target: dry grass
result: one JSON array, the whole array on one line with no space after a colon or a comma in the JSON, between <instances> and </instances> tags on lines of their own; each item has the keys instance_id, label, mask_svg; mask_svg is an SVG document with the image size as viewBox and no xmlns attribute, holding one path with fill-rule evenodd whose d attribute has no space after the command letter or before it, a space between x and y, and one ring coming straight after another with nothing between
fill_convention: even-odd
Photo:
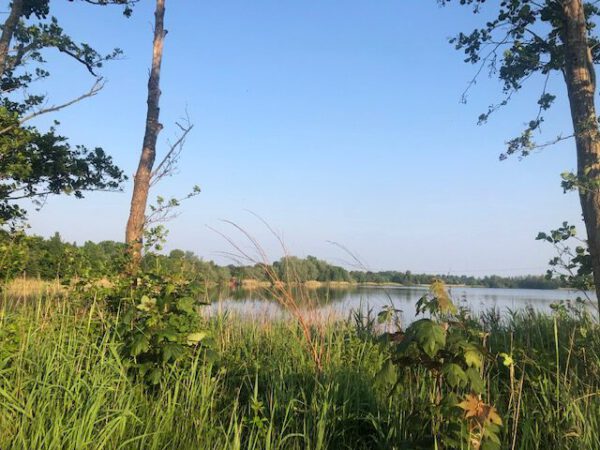
<instances>
[{"instance_id":1,"label":"dry grass","mask_svg":"<svg viewBox=\"0 0 600 450\"><path fill-rule=\"evenodd\" d=\"M55 297L64 294L64 288L58 279L49 281L33 278L20 277L9 281L1 285L2 294L5 299L9 298L14 301L24 301L44 297Z\"/></svg>"},{"instance_id":2,"label":"dry grass","mask_svg":"<svg viewBox=\"0 0 600 450\"><path fill-rule=\"evenodd\" d=\"M251 290L256 289L267 288L271 287L271 283L267 281L261 281L253 279L246 279L242 280L242 288L244 289Z\"/></svg>"}]
</instances>

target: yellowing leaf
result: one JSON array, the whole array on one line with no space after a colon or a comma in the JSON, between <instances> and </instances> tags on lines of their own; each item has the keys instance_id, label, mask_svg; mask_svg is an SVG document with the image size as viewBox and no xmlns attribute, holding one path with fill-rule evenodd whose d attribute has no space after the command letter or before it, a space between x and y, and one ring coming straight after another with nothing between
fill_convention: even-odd
<instances>
[{"instance_id":1,"label":"yellowing leaf","mask_svg":"<svg viewBox=\"0 0 600 450\"><path fill-rule=\"evenodd\" d=\"M195 332L197 333L192 333L187 336L187 345L191 346L195 345L207 336L207 332Z\"/></svg>"},{"instance_id":2,"label":"yellowing leaf","mask_svg":"<svg viewBox=\"0 0 600 450\"><path fill-rule=\"evenodd\" d=\"M502 426L502 420L496 409L492 406L487 406L487 415L486 419L490 422L500 426L501 424Z\"/></svg>"},{"instance_id":3,"label":"yellowing leaf","mask_svg":"<svg viewBox=\"0 0 600 450\"><path fill-rule=\"evenodd\" d=\"M453 314L457 311L456 307L453 303L447 291L444 283L440 280L435 280L432 284L430 288L431 293L437 300L438 306L441 313L448 313Z\"/></svg>"},{"instance_id":4,"label":"yellowing leaf","mask_svg":"<svg viewBox=\"0 0 600 450\"><path fill-rule=\"evenodd\" d=\"M481 413L481 407L483 403L479 397L472 394L468 394L465 399L457 405L459 407L465 411L465 417L467 418L479 416Z\"/></svg>"},{"instance_id":5,"label":"yellowing leaf","mask_svg":"<svg viewBox=\"0 0 600 450\"><path fill-rule=\"evenodd\" d=\"M480 352L478 350L474 349L469 349L465 351L464 355L465 363L470 367L475 367L478 369L480 369L482 365L482 356Z\"/></svg>"},{"instance_id":6,"label":"yellowing leaf","mask_svg":"<svg viewBox=\"0 0 600 450\"><path fill-rule=\"evenodd\" d=\"M474 419L479 425L483 425L487 423L502 426L502 420L495 407L487 404L481 400L480 396L470 394L465 397L465 399L457 405L459 407L465 411L465 418L470 419Z\"/></svg>"},{"instance_id":7,"label":"yellowing leaf","mask_svg":"<svg viewBox=\"0 0 600 450\"><path fill-rule=\"evenodd\" d=\"M511 355L509 355L505 353L500 353L499 356L503 358L503 365L505 365L507 367L514 365L514 360Z\"/></svg>"},{"instance_id":8,"label":"yellowing leaf","mask_svg":"<svg viewBox=\"0 0 600 450\"><path fill-rule=\"evenodd\" d=\"M135 307L139 310L148 312L153 309L156 305L156 299L152 298L147 297L149 296L144 295L141 299L140 304L139 304Z\"/></svg>"}]
</instances>

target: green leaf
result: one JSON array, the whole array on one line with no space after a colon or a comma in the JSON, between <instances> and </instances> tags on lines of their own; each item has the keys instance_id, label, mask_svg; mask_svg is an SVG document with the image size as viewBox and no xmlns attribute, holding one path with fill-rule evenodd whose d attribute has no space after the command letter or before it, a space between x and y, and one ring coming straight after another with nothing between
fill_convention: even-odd
<instances>
[{"instance_id":1,"label":"green leaf","mask_svg":"<svg viewBox=\"0 0 600 450\"><path fill-rule=\"evenodd\" d=\"M387 359L380 370L377 373L374 380L377 385L383 386L395 383L397 378L397 375L395 367L391 359Z\"/></svg>"},{"instance_id":2,"label":"green leaf","mask_svg":"<svg viewBox=\"0 0 600 450\"><path fill-rule=\"evenodd\" d=\"M443 366L442 371L449 385L454 388L459 387L463 387L467 384L468 380L467 376L464 371L459 365L454 363L450 363Z\"/></svg>"},{"instance_id":3,"label":"green leaf","mask_svg":"<svg viewBox=\"0 0 600 450\"><path fill-rule=\"evenodd\" d=\"M147 377L148 380L150 384L155 385L159 383L161 379L162 375L162 369L158 368L154 368L154 369L150 371Z\"/></svg>"},{"instance_id":4,"label":"green leaf","mask_svg":"<svg viewBox=\"0 0 600 450\"><path fill-rule=\"evenodd\" d=\"M184 297L178 300L176 305L178 310L190 314L195 314L195 302L193 298L189 297Z\"/></svg>"},{"instance_id":5,"label":"green leaf","mask_svg":"<svg viewBox=\"0 0 600 450\"><path fill-rule=\"evenodd\" d=\"M497 443L490 439L485 439L482 443L481 447L479 448L482 450L499 450L502 448L501 447L500 443Z\"/></svg>"},{"instance_id":6,"label":"green leaf","mask_svg":"<svg viewBox=\"0 0 600 450\"><path fill-rule=\"evenodd\" d=\"M389 307L385 307L383 310L378 313L377 317L377 321L379 324L383 324L389 322L393 317L394 311L393 309Z\"/></svg>"},{"instance_id":7,"label":"green leaf","mask_svg":"<svg viewBox=\"0 0 600 450\"><path fill-rule=\"evenodd\" d=\"M469 381L470 385L472 391L479 394L479 393L483 392L484 388L484 382L479 371L474 368L468 368L465 373Z\"/></svg>"},{"instance_id":8,"label":"green leaf","mask_svg":"<svg viewBox=\"0 0 600 450\"><path fill-rule=\"evenodd\" d=\"M174 343L166 343L162 349L162 362L174 361L178 359L182 356L184 352L183 348L180 344Z\"/></svg>"},{"instance_id":9,"label":"green leaf","mask_svg":"<svg viewBox=\"0 0 600 450\"><path fill-rule=\"evenodd\" d=\"M219 356L217 352L212 349L208 348L207 350L206 348L205 354L204 354L206 362L211 364L216 362L219 358Z\"/></svg>"},{"instance_id":10,"label":"green leaf","mask_svg":"<svg viewBox=\"0 0 600 450\"><path fill-rule=\"evenodd\" d=\"M169 283L165 288L165 295L171 295L175 290L175 286L171 283Z\"/></svg>"},{"instance_id":11,"label":"green leaf","mask_svg":"<svg viewBox=\"0 0 600 450\"><path fill-rule=\"evenodd\" d=\"M140 333L134 337L130 348L130 352L131 356L137 356L149 350L149 342L145 335Z\"/></svg>"},{"instance_id":12,"label":"green leaf","mask_svg":"<svg viewBox=\"0 0 600 450\"><path fill-rule=\"evenodd\" d=\"M425 353L431 358L435 356L439 350L445 346L446 342L446 330L441 326L428 319L422 319L411 324L416 341Z\"/></svg>"},{"instance_id":13,"label":"green leaf","mask_svg":"<svg viewBox=\"0 0 600 450\"><path fill-rule=\"evenodd\" d=\"M470 345L466 347L464 355L464 360L468 367L474 367L478 369L482 368L482 360L483 356L479 350L474 346Z\"/></svg>"},{"instance_id":14,"label":"green leaf","mask_svg":"<svg viewBox=\"0 0 600 450\"><path fill-rule=\"evenodd\" d=\"M152 299L145 295L141 298L140 304L136 306L138 310L144 311L148 312L155 308L156 304L156 299L152 298Z\"/></svg>"},{"instance_id":15,"label":"green leaf","mask_svg":"<svg viewBox=\"0 0 600 450\"><path fill-rule=\"evenodd\" d=\"M176 342L178 339L178 333L172 327L168 327L158 332L157 336L160 340L165 339L170 342Z\"/></svg>"}]
</instances>

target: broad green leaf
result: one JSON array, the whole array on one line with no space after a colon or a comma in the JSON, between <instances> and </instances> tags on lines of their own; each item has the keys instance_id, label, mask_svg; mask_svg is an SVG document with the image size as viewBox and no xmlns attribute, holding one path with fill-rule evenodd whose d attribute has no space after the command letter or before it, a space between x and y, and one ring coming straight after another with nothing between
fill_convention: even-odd
<instances>
[{"instance_id":1,"label":"broad green leaf","mask_svg":"<svg viewBox=\"0 0 600 450\"><path fill-rule=\"evenodd\" d=\"M171 294L175 291L175 287L172 283L168 283L165 289L165 293L167 296Z\"/></svg>"},{"instance_id":2,"label":"broad green leaf","mask_svg":"<svg viewBox=\"0 0 600 450\"><path fill-rule=\"evenodd\" d=\"M201 331L202 332L197 332L189 334L187 337L187 345L188 345L192 346L197 344L207 336L208 334L207 332Z\"/></svg>"},{"instance_id":3,"label":"broad green leaf","mask_svg":"<svg viewBox=\"0 0 600 450\"><path fill-rule=\"evenodd\" d=\"M219 358L219 356L217 352L210 348L207 348L204 354L206 362L211 363L212 363L216 362Z\"/></svg>"},{"instance_id":4,"label":"broad green leaf","mask_svg":"<svg viewBox=\"0 0 600 450\"><path fill-rule=\"evenodd\" d=\"M178 339L178 333L173 328L169 327L167 327L156 334L160 338L165 339L170 342L176 342Z\"/></svg>"},{"instance_id":5,"label":"broad green leaf","mask_svg":"<svg viewBox=\"0 0 600 450\"><path fill-rule=\"evenodd\" d=\"M134 357L149 350L149 342L145 335L140 333L136 335L133 339L130 349L130 354Z\"/></svg>"},{"instance_id":6,"label":"broad green leaf","mask_svg":"<svg viewBox=\"0 0 600 450\"><path fill-rule=\"evenodd\" d=\"M152 368L154 364L151 362L145 362L145 363L137 365L137 369L142 377Z\"/></svg>"},{"instance_id":7,"label":"broad green leaf","mask_svg":"<svg viewBox=\"0 0 600 450\"><path fill-rule=\"evenodd\" d=\"M436 355L439 350L445 346L446 342L446 331L442 326L428 319L422 319L412 324L411 326L416 340L419 345L428 356L432 358Z\"/></svg>"},{"instance_id":8,"label":"broad green leaf","mask_svg":"<svg viewBox=\"0 0 600 450\"><path fill-rule=\"evenodd\" d=\"M465 349L464 358L466 364L470 367L474 367L478 369L482 368L482 358L483 356L479 350L474 346L470 346Z\"/></svg>"},{"instance_id":9,"label":"broad green leaf","mask_svg":"<svg viewBox=\"0 0 600 450\"><path fill-rule=\"evenodd\" d=\"M387 307L378 313L377 320L379 324L383 324L389 322L393 317L394 310L391 308Z\"/></svg>"},{"instance_id":10,"label":"broad green leaf","mask_svg":"<svg viewBox=\"0 0 600 450\"><path fill-rule=\"evenodd\" d=\"M484 388L484 382L479 371L472 367L466 370L465 373L470 383L471 390L474 392L479 394L483 392Z\"/></svg>"},{"instance_id":11,"label":"broad green leaf","mask_svg":"<svg viewBox=\"0 0 600 450\"><path fill-rule=\"evenodd\" d=\"M195 314L195 300L190 297L183 297L177 301L177 309L180 311L185 312L189 314Z\"/></svg>"},{"instance_id":12,"label":"broad green leaf","mask_svg":"<svg viewBox=\"0 0 600 450\"><path fill-rule=\"evenodd\" d=\"M377 373L375 377L375 383L381 386L392 384L396 382L397 376L396 369L391 359L388 359L383 365L381 369Z\"/></svg>"},{"instance_id":13,"label":"broad green leaf","mask_svg":"<svg viewBox=\"0 0 600 450\"><path fill-rule=\"evenodd\" d=\"M183 348L181 344L173 343L166 343L162 349L162 358L163 362L174 361L180 358L183 354Z\"/></svg>"},{"instance_id":14,"label":"broad green leaf","mask_svg":"<svg viewBox=\"0 0 600 450\"><path fill-rule=\"evenodd\" d=\"M442 372L444 375L448 383L452 387L462 387L466 385L468 381L467 376L464 371L459 365L454 363L450 363L443 366Z\"/></svg>"},{"instance_id":15,"label":"broad green leaf","mask_svg":"<svg viewBox=\"0 0 600 450\"><path fill-rule=\"evenodd\" d=\"M159 368L154 368L154 369L150 371L147 377L148 381L152 384L155 385L159 383L162 376L162 370Z\"/></svg>"}]
</instances>

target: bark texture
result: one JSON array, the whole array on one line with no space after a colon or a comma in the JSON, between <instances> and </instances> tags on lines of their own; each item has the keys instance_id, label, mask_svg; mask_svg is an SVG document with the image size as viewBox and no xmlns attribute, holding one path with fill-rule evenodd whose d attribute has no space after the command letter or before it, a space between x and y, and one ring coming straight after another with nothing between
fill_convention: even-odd
<instances>
[{"instance_id":1,"label":"bark texture","mask_svg":"<svg viewBox=\"0 0 600 450\"><path fill-rule=\"evenodd\" d=\"M591 50L588 43L588 34L582 0L563 0L564 26L561 35L564 46L564 54L565 58L564 75L567 87L576 142L578 177L580 181L579 196L588 238L588 246L592 261L595 288L600 306L600 191L597 182L600 178L600 136L594 98L596 91L596 79Z\"/></svg>"},{"instance_id":2,"label":"bark texture","mask_svg":"<svg viewBox=\"0 0 600 450\"><path fill-rule=\"evenodd\" d=\"M24 0L13 0L9 15L3 26L2 32L0 36L0 75L4 74L6 68L11 41L18 24L23 11L23 6Z\"/></svg>"},{"instance_id":3,"label":"bark texture","mask_svg":"<svg viewBox=\"0 0 600 450\"><path fill-rule=\"evenodd\" d=\"M145 215L153 168L156 156L156 147L157 139L162 127L159 121L160 110L159 106L160 92L160 76L162 60L164 39L166 34L164 28L165 0L156 0L152 64L148 84L147 111L146 125L140 161L134 179L134 187L131 202L130 213L126 229L126 242L129 246L131 261L131 270L136 271L139 267L141 256L146 215Z\"/></svg>"}]
</instances>

